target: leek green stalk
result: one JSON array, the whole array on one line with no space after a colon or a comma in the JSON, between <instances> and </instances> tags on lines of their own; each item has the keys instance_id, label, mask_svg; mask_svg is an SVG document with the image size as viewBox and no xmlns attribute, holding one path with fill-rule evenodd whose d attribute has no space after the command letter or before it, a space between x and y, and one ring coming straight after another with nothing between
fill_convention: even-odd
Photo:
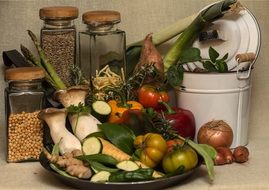
<instances>
[{"instance_id":1,"label":"leek green stalk","mask_svg":"<svg viewBox=\"0 0 269 190\"><path fill-rule=\"evenodd\" d=\"M184 31L192 22L192 21L196 18L197 14L195 14L182 19L181 19L161 30L157 32L152 34L152 41L154 45L159 45L171 39ZM133 73L132 72L139 60L142 48L143 42L143 40L127 45L126 57L127 63L127 74Z\"/></svg>"},{"instance_id":2,"label":"leek green stalk","mask_svg":"<svg viewBox=\"0 0 269 190\"><path fill-rule=\"evenodd\" d=\"M216 19L221 17L234 6L237 2L237 0L224 0L210 6L206 8L198 14L193 15L180 20L165 28L156 33L153 33L152 38L153 44L159 45L171 39L177 35L181 34L179 38L164 57L164 65L166 70L173 64L177 62L183 50L192 44L195 39L200 31L207 26ZM126 54L127 66L127 75L132 73L132 72L139 60L140 55L142 47L143 41L138 41L127 46Z\"/></svg>"},{"instance_id":3,"label":"leek green stalk","mask_svg":"<svg viewBox=\"0 0 269 190\"><path fill-rule=\"evenodd\" d=\"M166 72L170 66L178 62L179 59L183 51L192 45L192 44L200 32L212 22L217 19L221 17L230 10L235 11L233 10L236 6L237 0L223 0L212 5L200 12L199 14L194 20L179 37L176 41L168 51L164 58L164 67Z\"/></svg>"}]
</instances>

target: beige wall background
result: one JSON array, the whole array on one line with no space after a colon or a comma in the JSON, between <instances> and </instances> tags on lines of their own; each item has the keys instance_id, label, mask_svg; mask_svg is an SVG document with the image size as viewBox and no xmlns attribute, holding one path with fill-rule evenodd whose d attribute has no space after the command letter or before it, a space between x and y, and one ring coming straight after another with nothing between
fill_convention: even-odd
<instances>
[{"instance_id":1,"label":"beige wall background","mask_svg":"<svg viewBox=\"0 0 269 190\"><path fill-rule=\"evenodd\" d=\"M12 0L8 1L0 1L0 52L13 49L19 49L20 43L34 50L33 46L25 30L30 29L38 35L43 22L39 18L38 13L39 9L44 6L63 5L68 5L77 6L80 11L80 15L76 22L77 26L81 31L84 27L81 21L81 14L86 11L97 9L113 9L121 12L122 16L122 21L119 27L127 32L127 44L142 39L147 33L157 31L181 18L183 18L196 12L205 6L215 1L213 0ZM269 47L269 15L268 11L269 5L269 0L241 0L242 4L249 8L258 20L261 29L262 37L262 45L260 54L255 66L252 77L253 81L250 121L250 141L252 138L268 136L268 134L263 133L263 129L268 127L269 99L269 83L268 79L269 67L268 51ZM3 76L3 67L2 59L0 59L1 74L0 75L0 140L2 141L5 135L4 108L4 92L5 84Z\"/></svg>"}]
</instances>

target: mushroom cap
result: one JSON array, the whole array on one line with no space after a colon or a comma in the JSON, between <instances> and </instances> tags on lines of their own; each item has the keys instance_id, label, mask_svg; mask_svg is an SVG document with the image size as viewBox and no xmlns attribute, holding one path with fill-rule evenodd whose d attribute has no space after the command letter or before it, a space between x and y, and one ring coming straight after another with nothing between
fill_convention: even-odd
<instances>
[{"instance_id":1,"label":"mushroom cap","mask_svg":"<svg viewBox=\"0 0 269 190\"><path fill-rule=\"evenodd\" d=\"M89 87L85 85L80 85L76 86L73 86L63 90L59 90L54 93L54 95L55 99L61 103L64 107L70 107L68 106L73 105L77 106L80 103L84 103L85 101L85 99L89 89Z\"/></svg>"},{"instance_id":2,"label":"mushroom cap","mask_svg":"<svg viewBox=\"0 0 269 190\"><path fill-rule=\"evenodd\" d=\"M47 108L42 110L38 113L38 118L42 120L44 120L50 116L56 116L58 114L63 114L67 115L66 109L51 108Z\"/></svg>"}]
</instances>

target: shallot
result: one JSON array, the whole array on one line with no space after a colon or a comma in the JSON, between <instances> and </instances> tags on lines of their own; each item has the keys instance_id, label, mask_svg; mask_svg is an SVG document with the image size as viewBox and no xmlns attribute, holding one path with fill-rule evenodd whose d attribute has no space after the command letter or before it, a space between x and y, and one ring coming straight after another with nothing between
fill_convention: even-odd
<instances>
[{"instance_id":1,"label":"shallot","mask_svg":"<svg viewBox=\"0 0 269 190\"><path fill-rule=\"evenodd\" d=\"M216 151L223 156L223 158L225 162L225 164L230 164L234 161L234 157L232 152L229 148L225 147L219 147L215 149L217 150Z\"/></svg>"},{"instance_id":2,"label":"shallot","mask_svg":"<svg viewBox=\"0 0 269 190\"><path fill-rule=\"evenodd\" d=\"M235 148L233 152L233 156L234 156L236 162L241 163L248 161L249 154L249 150L245 147L243 146L239 146Z\"/></svg>"},{"instance_id":3,"label":"shallot","mask_svg":"<svg viewBox=\"0 0 269 190\"><path fill-rule=\"evenodd\" d=\"M152 34L148 34L144 40L143 47L141 53L139 62L136 68L137 69L144 65L148 64L153 64L157 70L158 70L160 74L162 74L164 73L164 69L163 60L161 55L156 48L152 42Z\"/></svg>"}]
</instances>

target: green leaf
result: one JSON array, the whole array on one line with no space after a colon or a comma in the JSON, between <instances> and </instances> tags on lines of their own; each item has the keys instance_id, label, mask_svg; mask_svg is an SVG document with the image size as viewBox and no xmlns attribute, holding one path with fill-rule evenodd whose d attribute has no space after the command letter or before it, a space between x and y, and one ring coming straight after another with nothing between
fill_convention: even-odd
<instances>
[{"instance_id":1,"label":"green leaf","mask_svg":"<svg viewBox=\"0 0 269 190\"><path fill-rule=\"evenodd\" d=\"M117 147L126 153L130 155L132 155L134 151L133 144L133 142L135 138L135 136L132 130L131 131L128 127L117 124L109 123L105 123L98 125L101 130L105 134L106 138L110 141Z\"/></svg>"},{"instance_id":2,"label":"green leaf","mask_svg":"<svg viewBox=\"0 0 269 190\"><path fill-rule=\"evenodd\" d=\"M78 159L83 161L87 161L89 163L92 161L98 162L103 164L114 165L114 166L119 162L116 159L111 156L104 154L94 154L90 155L82 155L75 157Z\"/></svg>"},{"instance_id":3,"label":"green leaf","mask_svg":"<svg viewBox=\"0 0 269 190\"><path fill-rule=\"evenodd\" d=\"M218 70L214 67L216 66L210 61L205 61L204 63L203 61L203 66L207 71L211 72L215 72Z\"/></svg>"},{"instance_id":4,"label":"green leaf","mask_svg":"<svg viewBox=\"0 0 269 190\"><path fill-rule=\"evenodd\" d=\"M215 159L217 155L217 151L212 146L205 144L199 144L200 147L204 149L204 151L208 152L207 153L212 159L213 161Z\"/></svg>"},{"instance_id":5,"label":"green leaf","mask_svg":"<svg viewBox=\"0 0 269 190\"><path fill-rule=\"evenodd\" d=\"M184 69L182 64L172 64L174 65L170 66L167 72L167 82L173 87L177 87L181 85L183 80L183 77Z\"/></svg>"},{"instance_id":6,"label":"green leaf","mask_svg":"<svg viewBox=\"0 0 269 190\"><path fill-rule=\"evenodd\" d=\"M98 171L96 173L101 171L116 172L119 170L119 169L112 167L105 166L105 165L99 162L95 161L91 161L89 162L91 167L94 171Z\"/></svg>"},{"instance_id":7,"label":"green leaf","mask_svg":"<svg viewBox=\"0 0 269 190\"><path fill-rule=\"evenodd\" d=\"M70 175L64 171L60 169L54 164L50 163L49 166L50 164L51 169L58 173L59 174L65 177L76 179L78 178L75 177Z\"/></svg>"},{"instance_id":8,"label":"green leaf","mask_svg":"<svg viewBox=\"0 0 269 190\"><path fill-rule=\"evenodd\" d=\"M196 150L198 154L202 156L206 165L208 174L210 180L213 181L214 179L214 164L213 160L207 150L205 150L204 146L199 144L197 144L190 140L187 141L187 142L189 145L190 146L195 150Z\"/></svg>"},{"instance_id":9,"label":"green leaf","mask_svg":"<svg viewBox=\"0 0 269 190\"><path fill-rule=\"evenodd\" d=\"M210 46L209 50L209 54L210 60L214 63L215 63L217 58L219 57L219 53L213 48Z\"/></svg>"},{"instance_id":10,"label":"green leaf","mask_svg":"<svg viewBox=\"0 0 269 190\"><path fill-rule=\"evenodd\" d=\"M81 114L79 113L84 114L88 114L90 112L90 108L82 103L80 102L77 106L73 105L72 105L67 108L67 112L71 114Z\"/></svg>"},{"instance_id":11,"label":"green leaf","mask_svg":"<svg viewBox=\"0 0 269 190\"><path fill-rule=\"evenodd\" d=\"M55 144L54 144L51 154L54 155L59 155L60 154L60 150L59 145L60 142L59 142ZM60 139L60 141L61 141L61 140Z\"/></svg>"},{"instance_id":12,"label":"green leaf","mask_svg":"<svg viewBox=\"0 0 269 190\"><path fill-rule=\"evenodd\" d=\"M194 47L190 48L189 48L182 52L182 53L179 60L181 63L185 63L199 61L201 60L200 49L196 48L192 48Z\"/></svg>"},{"instance_id":13,"label":"green leaf","mask_svg":"<svg viewBox=\"0 0 269 190\"><path fill-rule=\"evenodd\" d=\"M142 150L143 149L138 148L140 149L136 149L134 153L132 154L132 158L130 158L134 161L140 161L140 157Z\"/></svg>"},{"instance_id":14,"label":"green leaf","mask_svg":"<svg viewBox=\"0 0 269 190\"><path fill-rule=\"evenodd\" d=\"M229 54L227 53L223 56L224 57L219 60L225 61L228 57Z\"/></svg>"},{"instance_id":15,"label":"green leaf","mask_svg":"<svg viewBox=\"0 0 269 190\"><path fill-rule=\"evenodd\" d=\"M228 67L226 63L227 62L225 62L221 60L217 60L216 63L217 70L220 72L228 72Z\"/></svg>"}]
</instances>

